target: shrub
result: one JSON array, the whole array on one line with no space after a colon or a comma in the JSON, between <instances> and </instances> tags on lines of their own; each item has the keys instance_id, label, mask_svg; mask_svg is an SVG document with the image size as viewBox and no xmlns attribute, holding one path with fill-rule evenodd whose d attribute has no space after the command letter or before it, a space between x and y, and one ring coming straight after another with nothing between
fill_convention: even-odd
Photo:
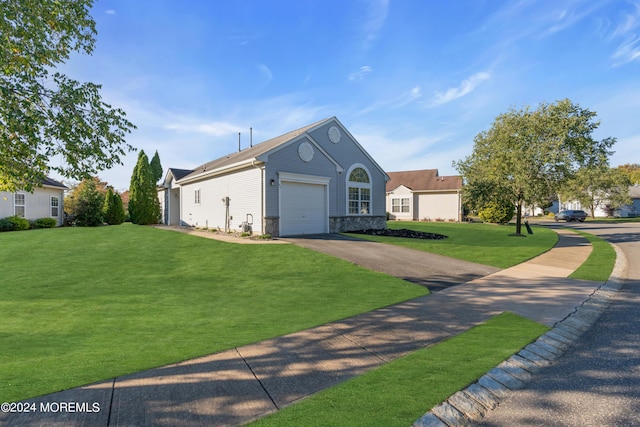
<instances>
[{"instance_id":1,"label":"shrub","mask_svg":"<svg viewBox=\"0 0 640 427\"><path fill-rule=\"evenodd\" d=\"M502 224L507 223L511 220L514 214L514 207L512 203L508 202L499 202L493 201L488 203L482 208L478 212L478 216L485 222Z\"/></svg>"},{"instance_id":2,"label":"shrub","mask_svg":"<svg viewBox=\"0 0 640 427\"><path fill-rule=\"evenodd\" d=\"M28 220L24 218L17 216L10 216L12 217L7 217L0 220L0 231L14 231L27 230L30 228L30 224Z\"/></svg>"},{"instance_id":3,"label":"shrub","mask_svg":"<svg viewBox=\"0 0 640 427\"><path fill-rule=\"evenodd\" d=\"M42 218L36 219L33 223L33 228L39 229L42 228L53 228L57 226L57 220L53 218L48 217L46 218Z\"/></svg>"}]
</instances>

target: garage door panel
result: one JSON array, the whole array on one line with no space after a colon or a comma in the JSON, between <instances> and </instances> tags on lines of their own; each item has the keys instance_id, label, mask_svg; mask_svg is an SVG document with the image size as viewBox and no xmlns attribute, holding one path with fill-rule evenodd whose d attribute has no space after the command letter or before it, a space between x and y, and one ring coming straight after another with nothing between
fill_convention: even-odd
<instances>
[{"instance_id":1,"label":"garage door panel","mask_svg":"<svg viewBox=\"0 0 640 427\"><path fill-rule=\"evenodd\" d=\"M326 201L326 197L327 185L293 182L281 182L281 189L280 235L292 235L326 233L328 220L327 216Z\"/></svg>"}]
</instances>

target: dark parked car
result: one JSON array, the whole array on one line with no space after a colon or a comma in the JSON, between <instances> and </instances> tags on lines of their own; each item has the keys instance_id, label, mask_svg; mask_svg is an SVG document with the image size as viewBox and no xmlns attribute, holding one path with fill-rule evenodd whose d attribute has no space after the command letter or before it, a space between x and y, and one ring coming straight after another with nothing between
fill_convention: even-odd
<instances>
[{"instance_id":1,"label":"dark parked car","mask_svg":"<svg viewBox=\"0 0 640 427\"><path fill-rule=\"evenodd\" d=\"M586 212L582 210L564 210L553 216L555 221L564 220L568 222L574 220L584 222L587 216Z\"/></svg>"}]
</instances>

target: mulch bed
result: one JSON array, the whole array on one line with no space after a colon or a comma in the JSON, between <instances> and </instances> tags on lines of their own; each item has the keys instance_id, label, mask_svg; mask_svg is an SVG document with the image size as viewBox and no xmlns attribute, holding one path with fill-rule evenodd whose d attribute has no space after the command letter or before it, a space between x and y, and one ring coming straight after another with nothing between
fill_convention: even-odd
<instances>
[{"instance_id":1,"label":"mulch bed","mask_svg":"<svg viewBox=\"0 0 640 427\"><path fill-rule=\"evenodd\" d=\"M427 239L438 240L448 238L448 236L440 234L403 229L396 230L394 229L368 229L364 230L350 231L350 233L383 236L398 237L420 239Z\"/></svg>"}]
</instances>

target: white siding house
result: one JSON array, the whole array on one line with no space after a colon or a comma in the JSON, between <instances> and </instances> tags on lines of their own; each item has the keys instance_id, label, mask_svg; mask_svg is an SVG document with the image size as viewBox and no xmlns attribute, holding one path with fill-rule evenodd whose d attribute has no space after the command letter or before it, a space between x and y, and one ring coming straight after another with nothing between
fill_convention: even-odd
<instances>
[{"instance_id":1,"label":"white siding house","mask_svg":"<svg viewBox=\"0 0 640 427\"><path fill-rule=\"evenodd\" d=\"M250 228L253 233L277 236L328 233L367 228L385 228L385 186L388 176L355 139L336 117L331 117L204 164L192 170L170 169L158 190L164 224L216 228L228 231L238 231Z\"/></svg>"},{"instance_id":2,"label":"white siding house","mask_svg":"<svg viewBox=\"0 0 640 427\"><path fill-rule=\"evenodd\" d=\"M4 192L0 192L0 218L3 218L16 215L31 220L43 218L53 218L57 220L58 226L62 226L64 219L63 204L64 192L67 188L65 185L52 179L46 178L42 186L34 189L33 192L19 191L14 193Z\"/></svg>"},{"instance_id":3,"label":"white siding house","mask_svg":"<svg viewBox=\"0 0 640 427\"><path fill-rule=\"evenodd\" d=\"M431 170L423 170L392 172L387 173L390 178L386 186L386 208L392 220L431 220L462 221L462 203L461 199L462 183L462 176L439 176L436 169Z\"/></svg>"}]
</instances>

